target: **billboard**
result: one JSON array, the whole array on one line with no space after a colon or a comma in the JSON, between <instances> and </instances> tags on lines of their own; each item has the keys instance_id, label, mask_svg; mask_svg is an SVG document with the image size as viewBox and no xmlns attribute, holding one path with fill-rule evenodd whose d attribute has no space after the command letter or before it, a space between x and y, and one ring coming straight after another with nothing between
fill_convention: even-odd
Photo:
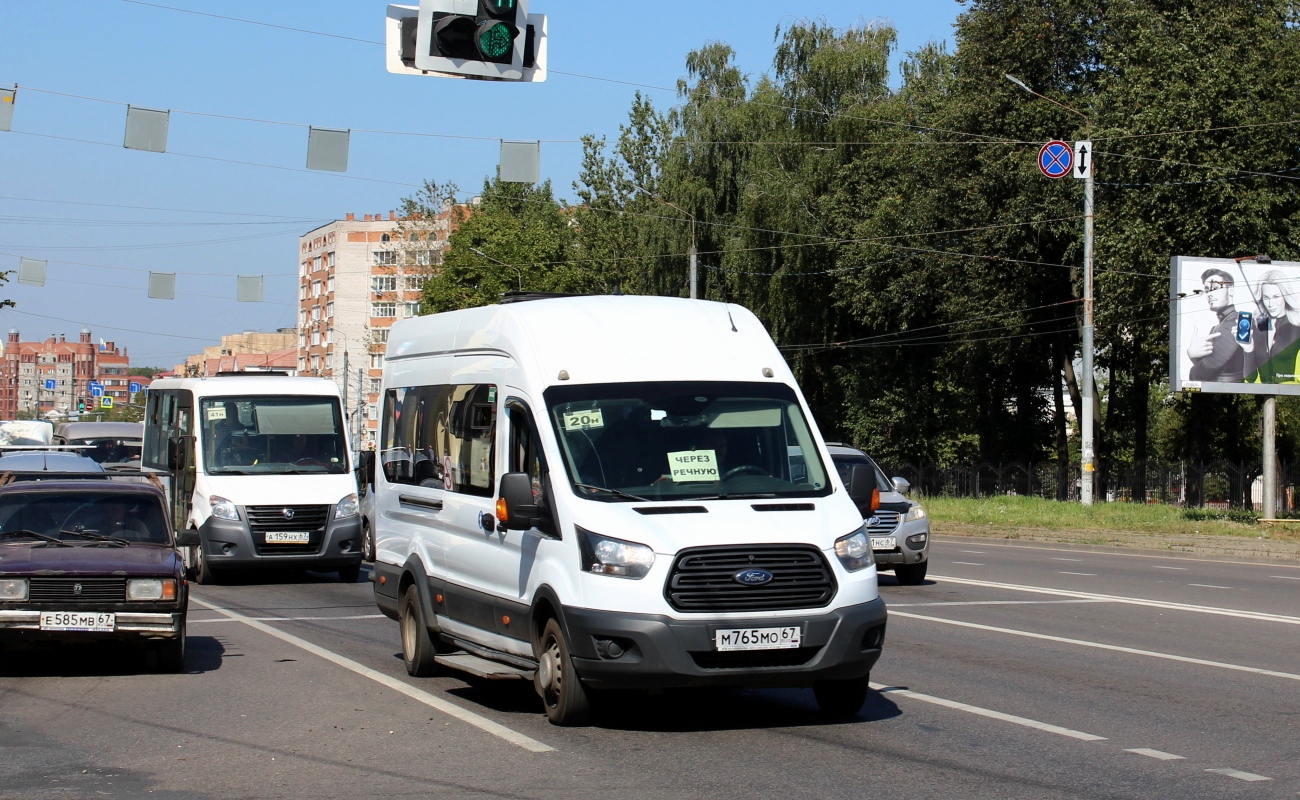
<instances>
[{"instance_id":1,"label":"billboard","mask_svg":"<svg viewBox=\"0 0 1300 800\"><path fill-rule=\"evenodd\" d=\"M1194 390L1219 393L1282 395L1300 395L1300 262L1258 262L1254 259L1195 258L1182 256L1171 259L1170 390Z\"/></svg>"}]
</instances>

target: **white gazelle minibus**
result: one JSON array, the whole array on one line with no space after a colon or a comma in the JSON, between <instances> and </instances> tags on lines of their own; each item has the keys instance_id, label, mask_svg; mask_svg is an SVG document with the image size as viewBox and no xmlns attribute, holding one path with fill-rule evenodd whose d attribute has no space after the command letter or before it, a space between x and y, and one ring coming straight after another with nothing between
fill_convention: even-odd
<instances>
[{"instance_id":1,"label":"white gazelle minibus","mask_svg":"<svg viewBox=\"0 0 1300 800\"><path fill-rule=\"evenodd\" d=\"M870 670L882 652L886 614L863 521L875 484L865 469L842 484L790 370L756 316L737 305L671 298L619 296L568 297L525 295L507 296L501 304L396 322L387 344L375 482L375 597L380 610L399 622L405 668L414 676L448 667L484 677L533 680L552 723L581 725L606 689L702 686L811 687L823 711L853 716L865 701ZM789 452L802 453L795 471Z\"/></svg>"},{"instance_id":2,"label":"white gazelle minibus","mask_svg":"<svg viewBox=\"0 0 1300 800\"><path fill-rule=\"evenodd\" d=\"M143 469L161 473L176 530L195 529L202 543L184 551L187 566L199 583L212 583L234 570L269 568L304 568L337 572L344 582L355 582L360 575L361 546L358 502L337 383L327 378L289 377L266 373L248 373L236 376L155 380L148 388L142 456Z\"/></svg>"}]
</instances>

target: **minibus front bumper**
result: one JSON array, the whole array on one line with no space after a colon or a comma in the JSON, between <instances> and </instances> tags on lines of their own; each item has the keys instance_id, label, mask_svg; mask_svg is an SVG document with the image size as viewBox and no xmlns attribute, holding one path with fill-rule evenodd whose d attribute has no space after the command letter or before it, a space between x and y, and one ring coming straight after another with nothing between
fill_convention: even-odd
<instances>
[{"instance_id":1,"label":"minibus front bumper","mask_svg":"<svg viewBox=\"0 0 1300 800\"><path fill-rule=\"evenodd\" d=\"M866 677L882 653L887 614L883 600L877 598L869 602L828 611L814 610L801 617L675 619L667 616L565 608L564 619L571 656L580 678L594 688L655 688L709 686L772 687L806 687L822 680L840 680ZM781 628L799 625L802 637L798 648L720 651L715 642L716 630Z\"/></svg>"},{"instance_id":2,"label":"minibus front bumper","mask_svg":"<svg viewBox=\"0 0 1300 800\"><path fill-rule=\"evenodd\" d=\"M321 530L312 530L306 544L268 542L265 531L251 529L245 508L240 507L241 520L229 520L209 517L199 529L204 555L214 569L237 569L291 567L330 570L359 564L361 559L361 519L359 515L338 519L329 518Z\"/></svg>"}]
</instances>

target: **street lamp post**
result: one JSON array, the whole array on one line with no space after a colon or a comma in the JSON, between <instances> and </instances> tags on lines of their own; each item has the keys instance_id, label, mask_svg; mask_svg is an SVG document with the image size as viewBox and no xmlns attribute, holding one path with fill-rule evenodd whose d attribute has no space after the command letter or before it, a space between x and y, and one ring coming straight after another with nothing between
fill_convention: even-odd
<instances>
[{"instance_id":1,"label":"street lamp post","mask_svg":"<svg viewBox=\"0 0 1300 800\"><path fill-rule=\"evenodd\" d=\"M488 255L479 249L471 247L468 247L470 251L482 257L499 265L507 267L515 271L517 275L518 283L518 289L522 292L522 272L516 267L501 261Z\"/></svg>"},{"instance_id":2,"label":"street lamp post","mask_svg":"<svg viewBox=\"0 0 1300 800\"><path fill-rule=\"evenodd\" d=\"M697 299L698 295L697 289L698 281L698 253L696 243L696 217L672 203L636 184L632 184L633 188L662 204L675 210L689 218L691 223L691 241L688 252L689 260L689 295L691 299Z\"/></svg>"},{"instance_id":3,"label":"street lamp post","mask_svg":"<svg viewBox=\"0 0 1300 800\"><path fill-rule=\"evenodd\" d=\"M1081 473L1081 504L1092 505L1094 497L1095 460L1094 437L1095 392L1093 359L1094 351L1093 292L1094 184L1095 152L1087 156L1093 159L1086 170L1084 180L1084 272L1082 348L1082 368ZM1082 118L1085 125L1085 140L1091 141L1091 121L1088 116L1071 107L1034 91L1022 81L1008 74L1005 78L1029 94L1049 102Z\"/></svg>"}]
</instances>

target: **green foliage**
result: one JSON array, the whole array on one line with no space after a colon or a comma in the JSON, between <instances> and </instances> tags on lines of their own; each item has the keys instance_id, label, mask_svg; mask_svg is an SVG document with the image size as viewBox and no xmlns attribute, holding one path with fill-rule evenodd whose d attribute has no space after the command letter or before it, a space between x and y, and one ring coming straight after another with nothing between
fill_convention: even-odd
<instances>
[{"instance_id":1,"label":"green foliage","mask_svg":"<svg viewBox=\"0 0 1300 800\"><path fill-rule=\"evenodd\" d=\"M1253 525L1258 524L1260 516L1258 512L1236 509L1191 508L1181 510L1180 516L1184 519L1195 521L1226 521L1240 524Z\"/></svg>"}]
</instances>

